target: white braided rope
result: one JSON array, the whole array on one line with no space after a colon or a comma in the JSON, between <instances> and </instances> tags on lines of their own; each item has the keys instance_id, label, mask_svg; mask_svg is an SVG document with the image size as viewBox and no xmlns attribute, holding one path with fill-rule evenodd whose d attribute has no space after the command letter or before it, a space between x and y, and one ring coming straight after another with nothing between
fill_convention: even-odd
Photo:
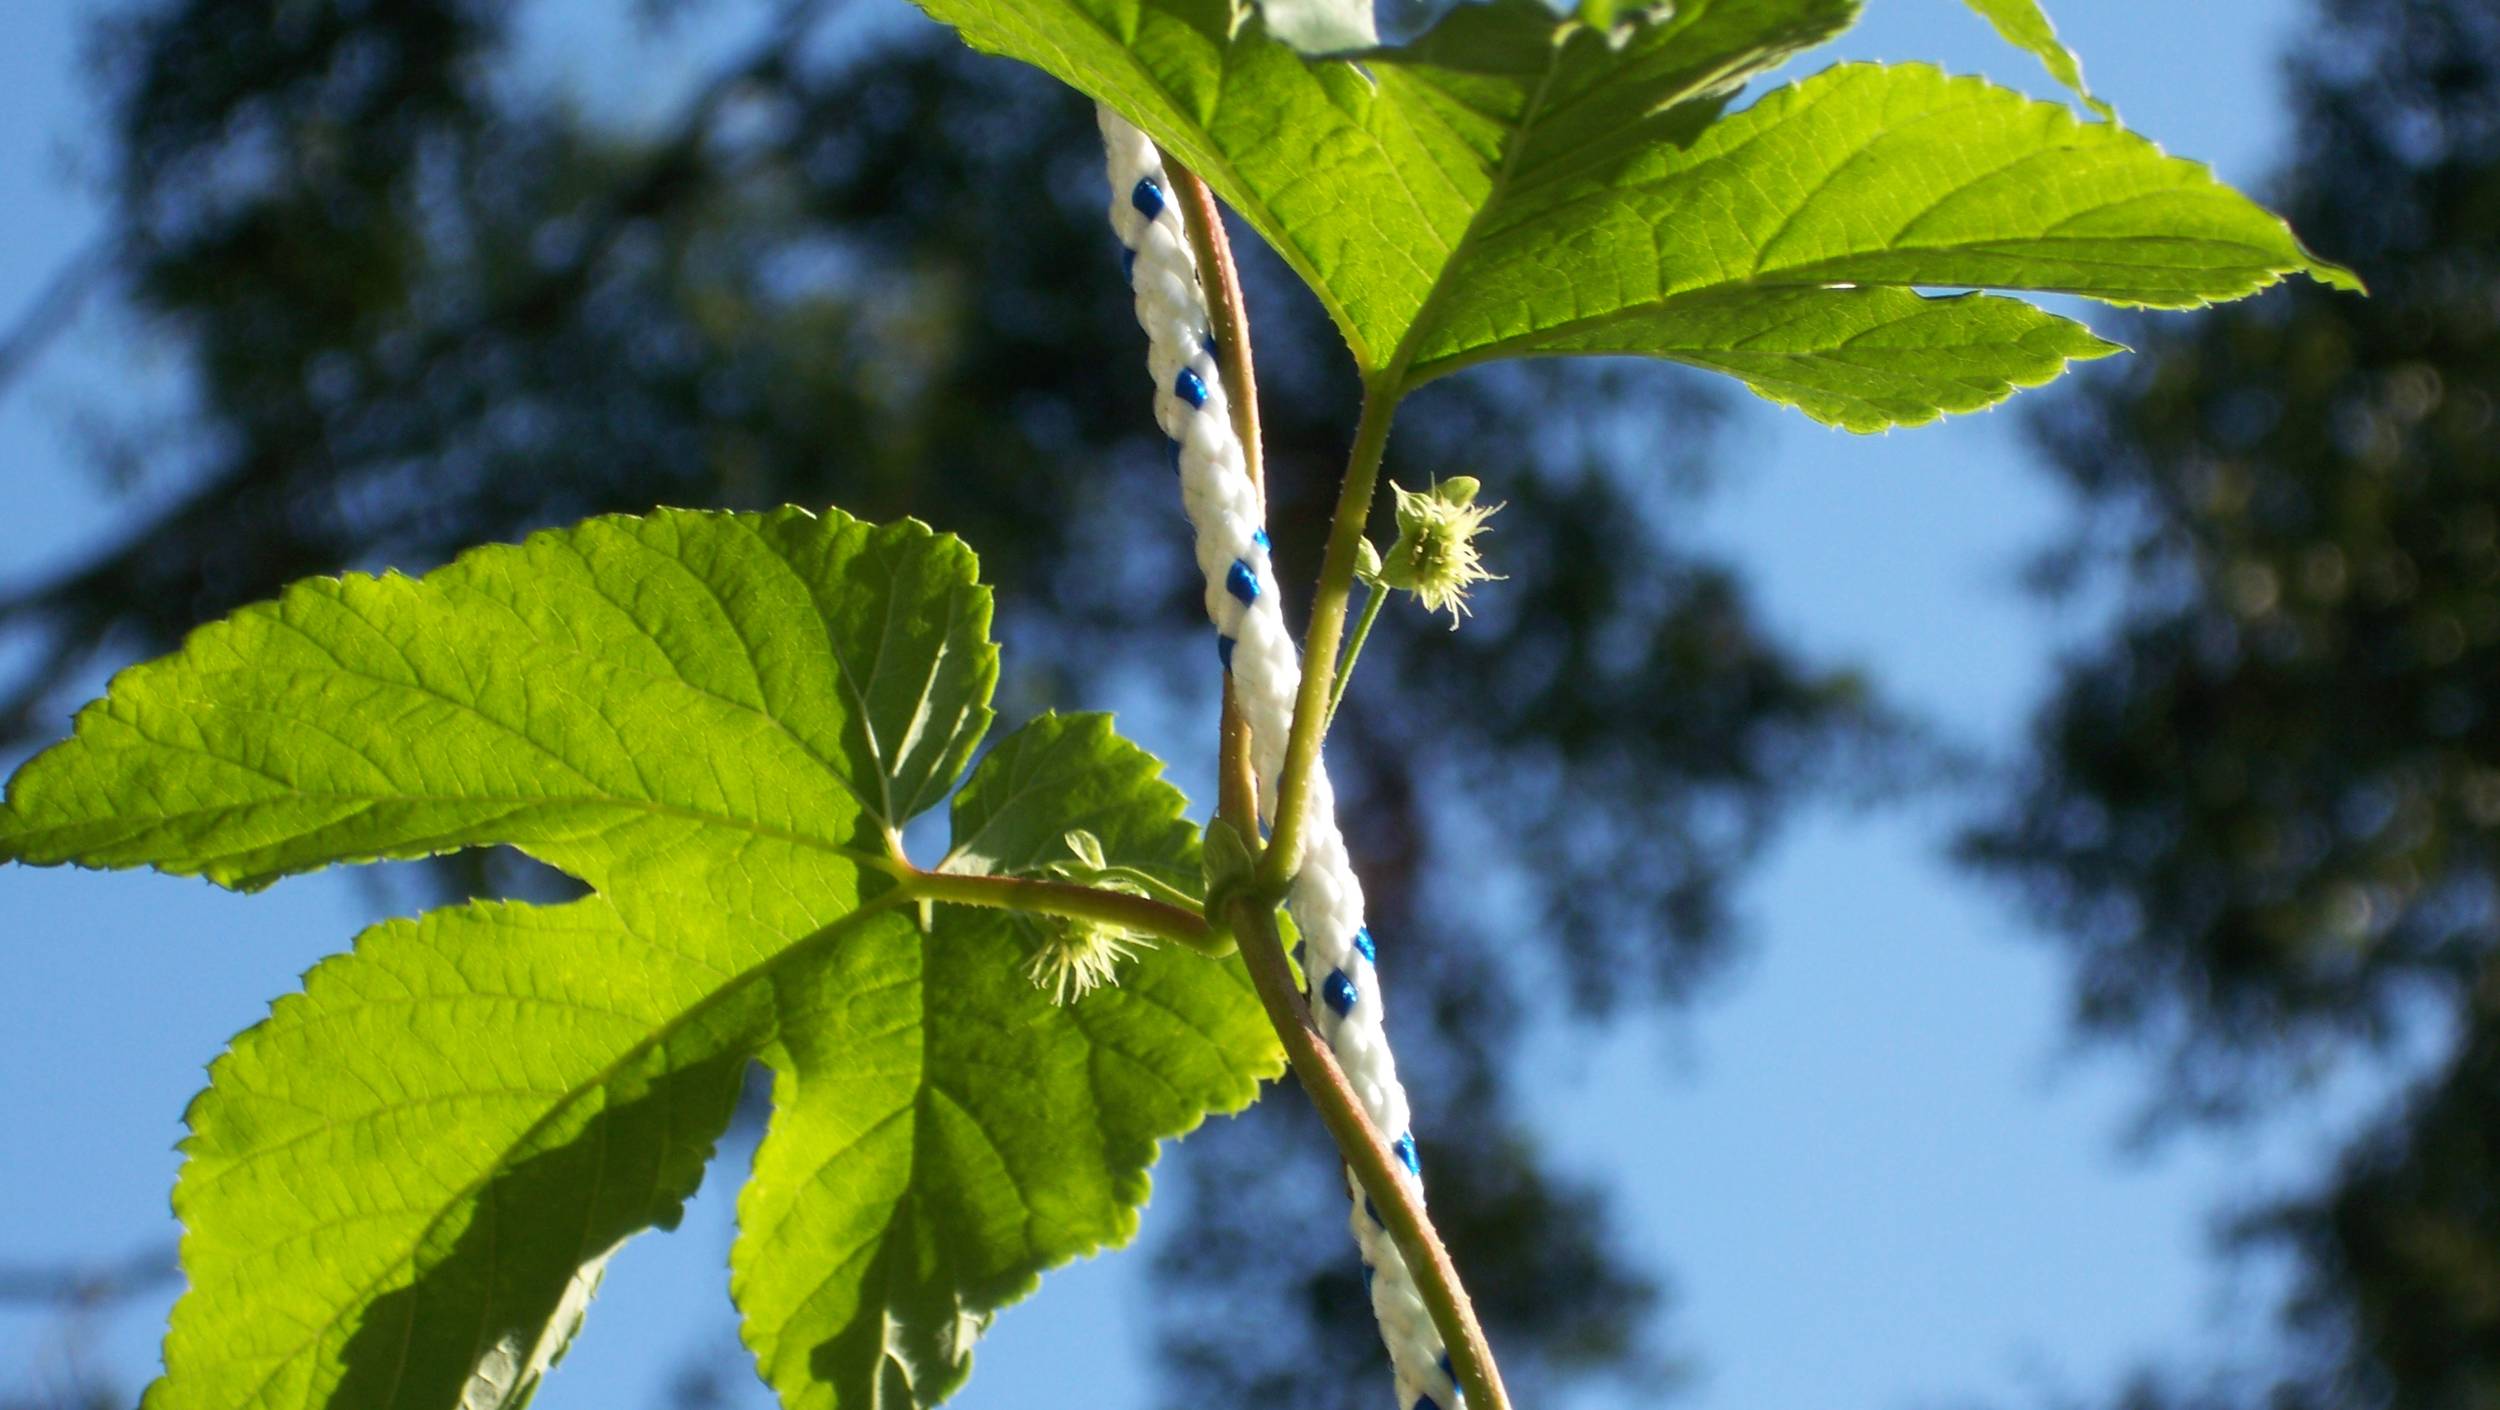
<instances>
[{"instance_id":1,"label":"white braided rope","mask_svg":"<svg viewBox=\"0 0 2500 1410\"><path fill-rule=\"evenodd\" d=\"M1259 491L1252 485L1220 373L1206 297L1160 155L1150 139L1106 107L1098 109L1111 187L1110 220L1129 256L1137 317L1147 335L1156 420L1176 443L1184 505L1196 534L1196 556L1205 580L1205 603L1251 737L1251 756L1263 818L1272 818L1300 676L1298 653L1280 613ZM1314 1017L1372 1121L1391 1137L1420 1198L1421 1185L1406 1098L1387 1042L1372 940L1363 924L1363 895L1335 817L1332 789L1323 766L1312 773L1304 821L1305 856L1287 901L1302 937ZM1454 1410L1460 1399L1440 1340L1401 1254L1349 1174L1354 1203L1349 1222L1366 1266L1371 1299L1395 1371L1398 1404L1406 1410Z\"/></svg>"}]
</instances>

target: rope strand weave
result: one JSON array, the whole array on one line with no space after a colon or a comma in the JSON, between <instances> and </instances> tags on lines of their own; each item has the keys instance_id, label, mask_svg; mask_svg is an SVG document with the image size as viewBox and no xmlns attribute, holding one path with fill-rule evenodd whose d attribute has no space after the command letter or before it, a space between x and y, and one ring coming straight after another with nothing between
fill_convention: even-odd
<instances>
[{"instance_id":1,"label":"rope strand weave","mask_svg":"<svg viewBox=\"0 0 2500 1410\"><path fill-rule=\"evenodd\" d=\"M1272 818L1300 677L1298 653L1278 606L1263 507L1232 422L1205 295L1158 150L1144 134L1106 107L1098 109L1112 194L1109 212L1146 335L1157 422L1175 443L1182 491L1221 660L1247 724L1262 819ZM1364 898L1335 817L1333 793L1324 767L1315 770L1308 793L1304 861L1287 901L1301 935L1314 1018L1374 1124L1387 1134L1420 1196L1420 1172L1406 1098L1386 1039L1374 941L1363 923ZM1395 1371L1398 1404L1406 1410L1455 1410L1460 1399L1443 1345L1400 1252L1349 1172L1350 1226L1361 1253L1374 1311Z\"/></svg>"}]
</instances>

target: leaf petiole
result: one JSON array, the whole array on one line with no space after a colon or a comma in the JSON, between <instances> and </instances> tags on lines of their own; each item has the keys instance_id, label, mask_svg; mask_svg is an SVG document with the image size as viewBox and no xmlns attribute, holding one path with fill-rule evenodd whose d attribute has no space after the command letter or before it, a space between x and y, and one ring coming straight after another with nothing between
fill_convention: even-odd
<instances>
[{"instance_id":1,"label":"leaf petiole","mask_svg":"<svg viewBox=\"0 0 2500 1410\"><path fill-rule=\"evenodd\" d=\"M1195 952L1219 954L1229 952L1232 941L1183 897L1183 904L1071 882L1037 878L917 870L904 879L899 890L910 899L1057 916L1103 924L1178 944Z\"/></svg>"},{"instance_id":2,"label":"leaf petiole","mask_svg":"<svg viewBox=\"0 0 2500 1410\"><path fill-rule=\"evenodd\" d=\"M1368 384L1303 642L1305 669L1297 695L1267 850L1262 854L1259 881L1263 893L1280 900L1301 865L1305 804L1320 751L1351 591L1399 393Z\"/></svg>"},{"instance_id":3,"label":"leaf petiole","mask_svg":"<svg viewBox=\"0 0 2500 1410\"><path fill-rule=\"evenodd\" d=\"M1366 640L1384 605L1387 594L1385 588L1377 582L1366 582L1364 605L1339 664L1330 691L1322 727L1323 732L1332 727L1334 719Z\"/></svg>"}]
</instances>

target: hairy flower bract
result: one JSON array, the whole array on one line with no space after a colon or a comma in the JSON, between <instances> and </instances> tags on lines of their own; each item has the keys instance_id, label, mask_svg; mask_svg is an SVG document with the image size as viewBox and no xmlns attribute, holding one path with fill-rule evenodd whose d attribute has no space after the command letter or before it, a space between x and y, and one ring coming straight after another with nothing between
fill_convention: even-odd
<instances>
[{"instance_id":1,"label":"hairy flower bract","mask_svg":"<svg viewBox=\"0 0 2500 1410\"><path fill-rule=\"evenodd\" d=\"M1480 487L1475 478L1462 476L1438 482L1420 493L1393 485L1399 537L1384 557L1378 576L1384 585L1412 592L1428 611L1449 611L1453 630L1467 610L1466 594L1477 582L1502 580L1484 568L1475 540L1502 505L1479 505L1474 501Z\"/></svg>"},{"instance_id":2,"label":"hairy flower bract","mask_svg":"<svg viewBox=\"0 0 2500 1410\"><path fill-rule=\"evenodd\" d=\"M1024 972L1036 988L1050 994L1055 1004L1066 1006L1098 988L1117 983L1117 965L1152 943L1147 937L1098 923L1069 918L1037 915L1022 918L1040 942L1024 964Z\"/></svg>"}]
</instances>

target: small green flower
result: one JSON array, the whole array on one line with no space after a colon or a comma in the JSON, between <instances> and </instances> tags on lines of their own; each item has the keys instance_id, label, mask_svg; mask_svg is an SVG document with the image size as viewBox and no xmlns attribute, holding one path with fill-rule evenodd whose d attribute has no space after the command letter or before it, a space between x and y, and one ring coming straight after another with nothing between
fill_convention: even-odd
<instances>
[{"instance_id":1,"label":"small green flower","mask_svg":"<svg viewBox=\"0 0 2500 1410\"><path fill-rule=\"evenodd\" d=\"M1028 928L1038 934L1039 944L1024 966L1024 972L1036 988L1049 993L1055 1003L1065 1007L1096 989L1117 983L1117 965L1153 943L1149 938L1095 922L1063 917L1025 916Z\"/></svg>"},{"instance_id":2,"label":"small green flower","mask_svg":"<svg viewBox=\"0 0 2500 1410\"><path fill-rule=\"evenodd\" d=\"M1485 570L1474 540L1502 505L1479 505L1474 502L1480 486L1475 478L1461 476L1437 482L1421 493L1393 485L1399 537L1384 557L1377 577L1383 585L1412 592L1428 611L1450 611L1453 630L1467 610L1466 593L1473 584L1502 578Z\"/></svg>"}]
</instances>

